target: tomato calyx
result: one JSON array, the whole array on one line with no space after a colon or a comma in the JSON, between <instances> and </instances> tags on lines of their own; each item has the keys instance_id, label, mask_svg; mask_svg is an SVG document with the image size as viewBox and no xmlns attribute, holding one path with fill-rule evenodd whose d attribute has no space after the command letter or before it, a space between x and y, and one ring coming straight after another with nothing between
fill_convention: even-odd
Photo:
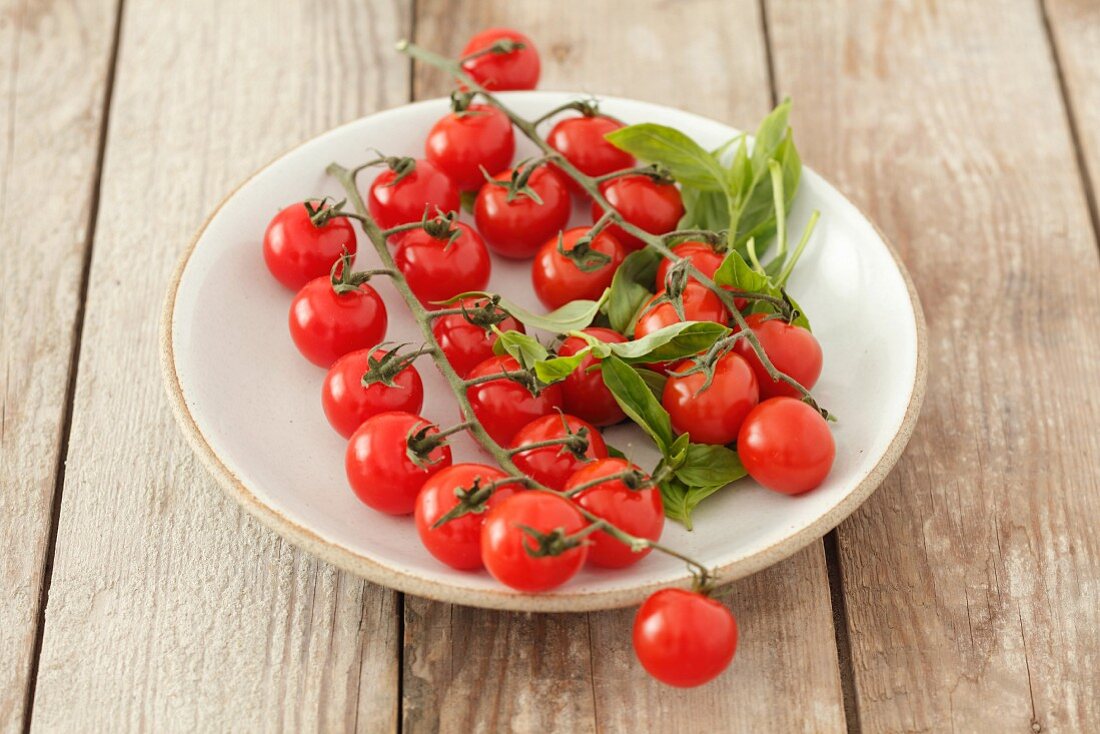
<instances>
[{"instance_id":1,"label":"tomato calyx","mask_svg":"<svg viewBox=\"0 0 1100 734\"><path fill-rule=\"evenodd\" d=\"M544 203L540 195L529 184L530 178L539 167L551 161L549 156L523 160L513 168L510 179L506 181L495 178L482 166L482 172L486 180L486 184L507 189L506 201L510 203L520 196L525 196L540 205Z\"/></svg>"},{"instance_id":2,"label":"tomato calyx","mask_svg":"<svg viewBox=\"0 0 1100 734\"><path fill-rule=\"evenodd\" d=\"M395 380L397 376L413 364L415 359L430 350L423 347L414 351L401 354L400 350L409 345L405 343L396 346L388 350L384 350L385 344L379 345L378 351L382 352L381 357L376 356L377 351L368 356L368 368L364 373L361 379L361 384L366 387L372 384L381 384L388 387L397 387Z\"/></svg>"},{"instance_id":3,"label":"tomato calyx","mask_svg":"<svg viewBox=\"0 0 1100 734\"><path fill-rule=\"evenodd\" d=\"M567 534L563 528L556 528L548 532L543 532L524 524L515 525L526 534L528 539L523 542L523 546L528 555L535 558L560 555L583 544L585 537L599 529L595 524L587 526L582 530L572 534ZM534 540L534 547L529 540Z\"/></svg>"},{"instance_id":4,"label":"tomato calyx","mask_svg":"<svg viewBox=\"0 0 1100 734\"><path fill-rule=\"evenodd\" d=\"M596 250L592 245L594 237L591 231L578 239L571 249L566 249L564 245L564 236L560 231L558 235L557 251L561 256L569 260L582 272L586 273L598 271L607 265L613 259L609 254Z\"/></svg>"},{"instance_id":5,"label":"tomato calyx","mask_svg":"<svg viewBox=\"0 0 1100 734\"><path fill-rule=\"evenodd\" d=\"M415 465L423 469L427 469L437 464L441 459L434 459L430 456L435 450L447 444L447 437L455 433L470 427L470 422L462 423L441 431L433 424L428 422L414 426L406 435L406 455Z\"/></svg>"},{"instance_id":6,"label":"tomato calyx","mask_svg":"<svg viewBox=\"0 0 1100 734\"><path fill-rule=\"evenodd\" d=\"M333 265L330 271L330 283L335 293L341 295L358 291L360 286L368 282L371 278L379 275L392 276L394 271L387 269L378 269L359 271L352 271L352 263L353 257L345 247L342 255Z\"/></svg>"},{"instance_id":7,"label":"tomato calyx","mask_svg":"<svg viewBox=\"0 0 1100 734\"><path fill-rule=\"evenodd\" d=\"M311 223L315 228L319 229L325 226L333 219L339 217L356 216L344 211L343 207L348 203L346 198L334 203L332 197L326 196L319 200L307 200L303 202Z\"/></svg>"},{"instance_id":8,"label":"tomato calyx","mask_svg":"<svg viewBox=\"0 0 1100 734\"><path fill-rule=\"evenodd\" d=\"M621 482L626 488L632 491L637 491L657 486L659 481L656 476L652 477L637 468L631 468L623 471L604 475L587 482L569 488L564 494L569 497L573 497L593 487L617 481Z\"/></svg>"},{"instance_id":9,"label":"tomato calyx","mask_svg":"<svg viewBox=\"0 0 1100 734\"><path fill-rule=\"evenodd\" d=\"M383 164L396 174L392 180L383 185L387 187L393 187L416 170L416 159L409 156L386 156L376 149L374 151L378 157L360 165L352 170L353 176L365 169Z\"/></svg>"},{"instance_id":10,"label":"tomato calyx","mask_svg":"<svg viewBox=\"0 0 1100 734\"><path fill-rule=\"evenodd\" d=\"M579 112L584 117L592 117L599 114L599 102L595 97L590 97L586 99L575 100L565 103L554 108L534 120L533 124L537 126L562 112L571 111Z\"/></svg>"},{"instance_id":11,"label":"tomato calyx","mask_svg":"<svg viewBox=\"0 0 1100 734\"><path fill-rule=\"evenodd\" d=\"M500 296L497 294L487 295L477 306L471 307L462 302L458 307L433 311L429 315L433 318L451 315L460 315L469 323L486 331L489 331L513 316L500 306ZM470 294L461 294L453 299L440 304L445 305Z\"/></svg>"},{"instance_id":12,"label":"tomato calyx","mask_svg":"<svg viewBox=\"0 0 1100 734\"><path fill-rule=\"evenodd\" d=\"M527 443L516 446L506 451L510 456L542 448L560 446L559 453L566 450L579 460L587 460L590 446L589 435L589 429L583 426L574 431L563 415L562 422L566 435L541 441Z\"/></svg>"},{"instance_id":13,"label":"tomato calyx","mask_svg":"<svg viewBox=\"0 0 1100 734\"><path fill-rule=\"evenodd\" d=\"M675 372L670 375L679 378L694 374L703 373L705 380L695 392L696 396L708 389L712 383L714 378L716 365L721 358L731 352L736 342L746 336L744 332L737 332L717 340L704 353L688 359L692 366L685 370Z\"/></svg>"},{"instance_id":14,"label":"tomato calyx","mask_svg":"<svg viewBox=\"0 0 1100 734\"><path fill-rule=\"evenodd\" d=\"M466 387L470 387L499 380L507 380L518 384L525 388L532 396L538 397L544 389L551 385L540 381L533 372L525 369L513 370L504 369L500 372L483 375L467 379L463 381Z\"/></svg>"}]
</instances>

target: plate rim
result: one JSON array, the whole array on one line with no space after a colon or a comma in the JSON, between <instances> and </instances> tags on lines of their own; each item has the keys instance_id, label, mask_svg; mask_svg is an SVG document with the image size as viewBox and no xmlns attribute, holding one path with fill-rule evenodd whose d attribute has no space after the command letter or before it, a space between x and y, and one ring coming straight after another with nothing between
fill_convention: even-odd
<instances>
[{"instance_id":1,"label":"plate rim","mask_svg":"<svg viewBox=\"0 0 1100 734\"><path fill-rule=\"evenodd\" d=\"M278 154L231 189L205 219L178 260L167 287L160 318L159 351L162 380L176 421L192 449L226 494L260 522L296 546L338 568L385 587L440 602L500 610L555 613L595 611L633 606L660 588L691 585L690 572L672 580L652 581L621 589L582 592L558 591L551 595L519 593L508 589L473 589L417 576L414 572L399 570L324 538L259 499L222 460L199 427L186 402L176 366L173 338L177 297L182 277L198 244L212 221L243 187L296 150L334 132L394 110L436 104L447 98L438 97L379 110L324 131ZM913 312L916 339L915 370L909 401L897 431L871 470L835 505L806 526L767 547L717 568L718 585L723 586L758 572L788 558L831 531L867 500L896 464L914 431L926 390L928 362L927 349L927 327L919 296L908 270L893 245L875 222L833 182L816 173L868 222L887 249L904 282ZM660 104L611 95L601 95L600 99L665 106ZM548 90L513 92L505 96L576 93ZM693 116L725 124L690 111L672 108Z\"/></svg>"}]
</instances>

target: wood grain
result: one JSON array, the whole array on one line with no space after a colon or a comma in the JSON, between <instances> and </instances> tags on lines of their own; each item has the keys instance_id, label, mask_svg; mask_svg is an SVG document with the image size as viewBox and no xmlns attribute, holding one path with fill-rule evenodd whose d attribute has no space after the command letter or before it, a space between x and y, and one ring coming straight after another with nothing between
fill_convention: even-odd
<instances>
[{"instance_id":1,"label":"wood grain","mask_svg":"<svg viewBox=\"0 0 1100 734\"><path fill-rule=\"evenodd\" d=\"M839 543L860 721L866 731L1096 731L1100 726L1100 492L1096 468L1100 463L1100 387L1096 366L1100 358L1100 268L1063 103L1039 8L1032 0L935 4L842 0L814 4L777 0L767 6L779 90L797 100L794 118L805 160L849 192L898 246L921 291L930 329L930 378L922 418L908 450L884 487L840 530Z\"/></svg>"},{"instance_id":2,"label":"wood grain","mask_svg":"<svg viewBox=\"0 0 1100 734\"><path fill-rule=\"evenodd\" d=\"M181 253L205 217L236 183L289 146L334 125L406 100L409 87L408 64L390 52L390 39L409 32L408 3L247 2L127 0L105 161L69 452L34 712L34 728L46 731L190 731L321 730L394 731L398 709L398 597L306 557L251 519L216 487L177 431L160 383L157 359L158 315L168 279Z\"/></svg>"},{"instance_id":3,"label":"wood grain","mask_svg":"<svg viewBox=\"0 0 1100 734\"><path fill-rule=\"evenodd\" d=\"M0 633L0 732L22 730L36 636L51 524L51 504L56 485L79 310L79 302L98 167L98 156L115 18L115 0L89 0L77 8L67 4L18 0L0 0L0 489Z\"/></svg>"},{"instance_id":4,"label":"wood grain","mask_svg":"<svg viewBox=\"0 0 1100 734\"><path fill-rule=\"evenodd\" d=\"M405 607L404 731L536 731L692 731L827 731L845 728L826 572L820 543L789 560L722 593L741 620L743 641L732 670L714 684L693 692L675 691L651 682L635 660L629 642L633 610L597 614L529 617L456 607L408 597ZM671 104L741 126L753 126L769 107L770 96L760 19L755 2L634 2L627 13L608 4L584 3L419 1L417 5L416 41L453 56L472 32L494 24L523 28L533 35L544 60L540 88L622 95ZM447 79L420 67L415 73L415 94L421 98L447 93ZM699 17L705 17L723 33L697 33ZM695 33L693 44L681 40Z\"/></svg>"}]
</instances>

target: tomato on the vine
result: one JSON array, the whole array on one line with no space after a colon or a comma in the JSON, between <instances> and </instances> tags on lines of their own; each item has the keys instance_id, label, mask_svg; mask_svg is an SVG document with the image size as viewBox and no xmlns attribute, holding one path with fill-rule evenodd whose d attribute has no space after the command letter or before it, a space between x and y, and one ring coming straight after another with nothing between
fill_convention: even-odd
<instances>
[{"instance_id":1,"label":"tomato on the vine","mask_svg":"<svg viewBox=\"0 0 1100 734\"><path fill-rule=\"evenodd\" d=\"M493 178L501 184L488 182L479 189L474 206L475 221L479 231L492 251L504 257L519 259L531 257L546 240L563 230L571 214L571 200L567 187L559 173L543 165L531 171L525 182L525 188L513 191L509 185L513 177L513 170L505 170ZM519 176L528 175L526 171Z\"/></svg>"},{"instance_id":2,"label":"tomato on the vine","mask_svg":"<svg viewBox=\"0 0 1100 734\"><path fill-rule=\"evenodd\" d=\"M707 277L712 279L724 260L725 256L714 249L710 244L699 241L689 240L674 245L671 249L673 253L682 258L688 259L694 267ZM668 273L672 265L672 261L668 259L662 259L657 269L656 280L658 287L665 287ZM744 308L747 303L746 299L736 298L733 304L739 309Z\"/></svg>"},{"instance_id":3,"label":"tomato on the vine","mask_svg":"<svg viewBox=\"0 0 1100 734\"><path fill-rule=\"evenodd\" d=\"M540 61L538 53L531 39L520 32L507 28L490 28L476 34L468 41L461 54L463 70L482 86L491 91L520 90L530 90L536 87L540 72ZM522 48L500 53L491 52L470 59L466 57L489 48L495 43L502 40L522 44Z\"/></svg>"},{"instance_id":4,"label":"tomato on the vine","mask_svg":"<svg viewBox=\"0 0 1100 734\"><path fill-rule=\"evenodd\" d=\"M326 275L345 250L352 256L356 253L357 241L355 231L347 217L333 215L318 227L311 218L310 207L329 207L318 201L312 201L307 204L297 203L280 210L273 218L266 229L263 240L263 254L266 265L277 281L288 288L299 290L312 279Z\"/></svg>"},{"instance_id":5,"label":"tomato on the vine","mask_svg":"<svg viewBox=\"0 0 1100 734\"><path fill-rule=\"evenodd\" d=\"M452 227L460 231L453 241L446 235L437 237L422 229L415 229L395 235L396 248L393 256L395 264L404 276L410 288L423 305L430 309L441 308L436 302L445 301L460 293L483 290L489 282L491 266L490 257L482 239L474 229L463 223L453 223Z\"/></svg>"},{"instance_id":6,"label":"tomato on the vine","mask_svg":"<svg viewBox=\"0 0 1100 734\"><path fill-rule=\"evenodd\" d=\"M420 416L405 412L386 412L371 417L356 430L348 443L345 459L345 468L350 485L359 499L372 508L384 513L396 515L408 514L414 511L417 495L426 478L451 465L452 460L450 447L445 444L431 449L419 464L411 459L409 440L426 428L428 437L439 432L435 426Z\"/></svg>"},{"instance_id":7,"label":"tomato on the vine","mask_svg":"<svg viewBox=\"0 0 1100 734\"><path fill-rule=\"evenodd\" d=\"M515 151L515 140L511 122L501 110L486 104L471 104L465 109L450 113L435 123L428 135L425 145L427 159L448 175L460 190L469 191L478 189L484 182L483 168L491 176L509 167Z\"/></svg>"},{"instance_id":8,"label":"tomato on the vine","mask_svg":"<svg viewBox=\"0 0 1100 734\"><path fill-rule=\"evenodd\" d=\"M370 367L370 358L380 361L388 354L384 349L363 349L343 355L331 366L322 386L322 406L329 423L341 435L347 438L367 419L380 413L394 411L418 413L422 407L424 392L421 378L414 365L410 364L392 376L389 386L378 381L364 386L362 379Z\"/></svg>"},{"instance_id":9,"label":"tomato on the vine","mask_svg":"<svg viewBox=\"0 0 1100 734\"><path fill-rule=\"evenodd\" d=\"M572 301L582 299L597 300L610 285L615 272L625 256L622 244L605 230L599 232L589 241L581 241L590 232L588 227L575 227L546 241L539 250L532 265L532 278L534 290L541 302L549 309L556 309ZM578 243L582 243L583 253L577 249Z\"/></svg>"},{"instance_id":10,"label":"tomato on the vine","mask_svg":"<svg viewBox=\"0 0 1100 734\"><path fill-rule=\"evenodd\" d=\"M560 384L552 384L541 388L535 396L526 385L506 377L496 379L469 386L466 391L475 417L495 441L502 446L506 446L520 429L535 419L552 413L562 405L562 393ZM465 378L470 380L506 372L517 373L523 371L517 360L507 354L488 358L473 368Z\"/></svg>"},{"instance_id":11,"label":"tomato on the vine","mask_svg":"<svg viewBox=\"0 0 1100 734\"><path fill-rule=\"evenodd\" d=\"M378 175L368 188L367 203L370 214L381 229L386 230L397 226L422 220L426 214L433 217L439 212L446 213L460 210L459 192L454 182L432 162L424 159L393 159L392 166Z\"/></svg>"},{"instance_id":12,"label":"tomato on the vine","mask_svg":"<svg viewBox=\"0 0 1100 734\"><path fill-rule=\"evenodd\" d=\"M289 327L292 338L301 353L314 364L327 368L340 357L352 351L375 346L383 340L387 329L388 319L385 307L379 295L370 285L363 283L349 293L337 293L329 276L314 279L301 289L292 302L289 314Z\"/></svg>"},{"instance_id":13,"label":"tomato on the vine","mask_svg":"<svg viewBox=\"0 0 1100 734\"><path fill-rule=\"evenodd\" d=\"M634 166L635 160L631 154L618 148L605 139L606 135L625 126L622 122L601 114L586 114L581 116L565 118L555 124L546 138L546 142L581 172L593 178ZM569 178L570 185L575 191L580 188Z\"/></svg>"},{"instance_id":14,"label":"tomato on the vine","mask_svg":"<svg viewBox=\"0 0 1100 734\"><path fill-rule=\"evenodd\" d=\"M730 316L720 298L700 283L690 280L686 285L682 294L682 299L685 321L711 321L726 324ZM634 333L637 340L653 332L681 321L672 304L668 300L654 305L656 300L664 295L663 289L646 303L635 325Z\"/></svg>"},{"instance_id":15,"label":"tomato on the vine","mask_svg":"<svg viewBox=\"0 0 1100 734\"><path fill-rule=\"evenodd\" d=\"M580 456L564 445L550 446L520 451L511 457L517 469L541 484L552 489L561 490L571 475L583 465L593 460L608 457L607 448L602 436L594 426L572 415L554 413L537 418L524 426L513 436L510 446L512 451L536 443L565 438L572 434L577 434L584 430L588 446Z\"/></svg>"},{"instance_id":16,"label":"tomato on the vine","mask_svg":"<svg viewBox=\"0 0 1100 734\"><path fill-rule=\"evenodd\" d=\"M572 497L578 505L630 535L657 542L661 535L665 519L660 490L653 484L632 489L622 478L611 478L580 491ZM653 550L648 547L636 552L627 545L601 530L591 534L588 560L595 565L608 568L621 568L634 564ZM606 477L638 469L626 460L618 458L604 458L584 465L575 472L564 486L566 492Z\"/></svg>"},{"instance_id":17,"label":"tomato on the vine","mask_svg":"<svg viewBox=\"0 0 1100 734\"><path fill-rule=\"evenodd\" d=\"M734 441L745 418L760 400L756 377L747 362L737 354L728 352L717 359L712 368L712 375L708 385L707 375L703 371L680 374L696 368L696 361L689 359L680 362L671 368L663 390L661 402L670 417L674 429L679 433L689 433L692 442L723 445Z\"/></svg>"},{"instance_id":18,"label":"tomato on the vine","mask_svg":"<svg viewBox=\"0 0 1100 734\"><path fill-rule=\"evenodd\" d=\"M738 453L746 470L752 478L767 488L786 494L800 494L818 487L828 475L835 457L835 443L827 422L813 407L797 399L788 397L775 397L762 402L748 414L741 427L737 441Z\"/></svg>"},{"instance_id":19,"label":"tomato on the vine","mask_svg":"<svg viewBox=\"0 0 1100 734\"><path fill-rule=\"evenodd\" d=\"M756 336L764 352L777 370L792 378L808 390L814 386L822 370L823 358L821 345L809 330L775 317L757 313L746 317L747 324ZM772 379L749 342L743 338L735 342L735 351L743 356L752 368L757 377L762 398L783 396L801 398L801 393L786 383Z\"/></svg>"},{"instance_id":20,"label":"tomato on the vine","mask_svg":"<svg viewBox=\"0 0 1100 734\"><path fill-rule=\"evenodd\" d=\"M481 325L474 323L465 315L459 313L437 317L433 323L433 333L444 354L459 376L465 378L473 368L482 362L494 356L493 347L498 338L489 325ZM509 314L494 324L503 332L510 331L525 333L524 325ZM476 297L467 297L447 308L465 308L472 313L486 304L488 299Z\"/></svg>"},{"instance_id":21,"label":"tomato on the vine","mask_svg":"<svg viewBox=\"0 0 1100 734\"><path fill-rule=\"evenodd\" d=\"M540 544L525 528L547 535L569 535L584 529L586 520L572 503L562 497L544 492L529 491L513 495L490 511L482 528L481 545L483 563L495 579L512 588L528 592L544 591L563 584L576 574L584 564L589 549L583 542L554 555L533 556L529 551L538 550Z\"/></svg>"},{"instance_id":22,"label":"tomato on the vine","mask_svg":"<svg viewBox=\"0 0 1100 734\"><path fill-rule=\"evenodd\" d=\"M671 587L654 593L640 607L633 625L633 645L638 659L650 674L666 684L679 687L691 687L703 684L718 676L731 662L736 651L738 632L736 621L728 609L717 601L699 593Z\"/></svg>"},{"instance_id":23,"label":"tomato on the vine","mask_svg":"<svg viewBox=\"0 0 1100 734\"><path fill-rule=\"evenodd\" d=\"M679 190L673 183L655 180L647 175L638 174L618 177L600 184L600 191L610 204L622 217L625 221L655 235L666 234L675 230L685 211ZM617 225L611 225L608 229L629 251L640 249L645 245L641 239L625 231ZM605 212L598 202L592 201L592 219L595 223ZM657 282L662 283L663 279L659 277Z\"/></svg>"},{"instance_id":24,"label":"tomato on the vine","mask_svg":"<svg viewBox=\"0 0 1100 734\"><path fill-rule=\"evenodd\" d=\"M480 490L508 476L493 466L474 463L459 463L437 472L425 481L416 499L415 520L419 536L426 549L441 562L459 570L474 570L482 567L481 552L481 531L487 511L472 511L449 520L438 527L432 526L461 502L455 492L460 489L470 491L476 485ZM486 501L488 511L524 488L520 484L509 483L497 487Z\"/></svg>"},{"instance_id":25,"label":"tomato on the vine","mask_svg":"<svg viewBox=\"0 0 1100 734\"><path fill-rule=\"evenodd\" d=\"M565 409L567 413L577 416L597 426L608 426L622 421L626 416L604 383L595 357L590 354L584 357L579 365L562 383ZM604 343L624 343L626 338L614 330L598 327L588 327L582 331ZM563 341L557 352L559 356L571 356L587 347L587 342L577 336L570 336Z\"/></svg>"}]
</instances>

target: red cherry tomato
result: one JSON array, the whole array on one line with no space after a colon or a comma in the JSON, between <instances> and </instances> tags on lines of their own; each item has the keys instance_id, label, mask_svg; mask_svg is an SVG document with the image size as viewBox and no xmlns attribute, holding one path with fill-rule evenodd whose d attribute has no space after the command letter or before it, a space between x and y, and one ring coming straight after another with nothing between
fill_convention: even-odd
<instances>
[{"instance_id":1,"label":"red cherry tomato","mask_svg":"<svg viewBox=\"0 0 1100 734\"><path fill-rule=\"evenodd\" d=\"M798 494L814 489L822 483L831 469L835 456L835 442L825 419L809 405L794 398L776 397L762 402L748 414L741 427L737 442L738 453L745 468L751 477L765 487L786 494Z\"/></svg>"},{"instance_id":2,"label":"red cherry tomato","mask_svg":"<svg viewBox=\"0 0 1100 734\"><path fill-rule=\"evenodd\" d=\"M483 290L489 283L491 264L489 254L480 236L465 223L454 223L460 233L453 242L446 237L438 240L423 229L415 229L396 235L394 240L397 244L394 254L394 263L404 275L412 291L426 308L433 309L441 308L435 302L447 300L460 293Z\"/></svg>"},{"instance_id":3,"label":"red cherry tomato","mask_svg":"<svg viewBox=\"0 0 1100 734\"><path fill-rule=\"evenodd\" d=\"M728 667L735 654L738 637L737 625L731 612L719 602L695 592L672 588L656 592L645 601L636 615L633 628L633 644L637 657L649 674L666 684L679 687L694 687L712 680Z\"/></svg>"},{"instance_id":4,"label":"red cherry tomato","mask_svg":"<svg viewBox=\"0 0 1100 734\"><path fill-rule=\"evenodd\" d=\"M823 357L820 343L807 329L787 323L781 319L768 317L764 314L751 314L745 318L748 326L756 335L762 347L776 369L794 379L807 389L811 389L816 383L822 369ZM762 398L783 396L801 398L801 394L788 384L771 378L749 343L743 338L735 343L735 351L743 356L756 374Z\"/></svg>"},{"instance_id":5,"label":"red cherry tomato","mask_svg":"<svg viewBox=\"0 0 1100 734\"><path fill-rule=\"evenodd\" d=\"M628 222L652 234L659 235L674 231L685 212L680 193L675 184L656 181L647 175L630 175L613 179L600 185L600 190L611 206ZM607 230L617 238L630 251L640 249L645 245L640 239L626 232L617 225L611 225ZM595 223L604 213L603 208L594 201L592 207L592 219Z\"/></svg>"},{"instance_id":6,"label":"red cherry tomato","mask_svg":"<svg viewBox=\"0 0 1100 734\"><path fill-rule=\"evenodd\" d=\"M387 514L400 515L413 513L417 495L426 478L451 465L452 459L449 445L440 446L431 451L424 466L416 465L409 456L407 438L427 426L431 426L429 434L438 432L432 424L420 416L405 412L389 412L375 415L363 423L351 437L346 451L345 468L350 485L360 500L374 509Z\"/></svg>"},{"instance_id":7,"label":"red cherry tomato","mask_svg":"<svg viewBox=\"0 0 1100 734\"><path fill-rule=\"evenodd\" d=\"M468 387L467 395L476 418L480 421L494 441L503 446L507 446L518 431L533 420L552 413L562 405L562 392L559 384L553 384L543 388L537 396L532 394L527 387L513 380L501 378ZM519 363L511 356L503 355L490 357L473 368L465 379L472 379L504 372L515 372L521 369Z\"/></svg>"},{"instance_id":8,"label":"red cherry tomato","mask_svg":"<svg viewBox=\"0 0 1100 734\"><path fill-rule=\"evenodd\" d=\"M596 177L634 166L636 161L632 155L614 146L604 136L623 127L623 123L604 115L595 114L563 119L554 125L546 139L550 146L560 153L581 172L589 176ZM575 191L579 191L579 186L568 177L569 184Z\"/></svg>"},{"instance_id":9,"label":"red cherry tomato","mask_svg":"<svg viewBox=\"0 0 1100 734\"><path fill-rule=\"evenodd\" d=\"M674 246L670 249L680 257L689 259L694 267L703 274L712 279L724 260L724 255L715 251L712 246L704 242L688 240ZM665 287L668 272L672 264L671 260L663 259L657 269L656 282L659 287ZM744 299L737 298L733 304L739 309L743 309L748 302Z\"/></svg>"},{"instance_id":10,"label":"red cherry tomato","mask_svg":"<svg viewBox=\"0 0 1100 734\"><path fill-rule=\"evenodd\" d=\"M460 190L477 190L484 182L482 167L492 176L509 167L513 158L515 147L514 134L510 120L497 108L482 104L473 104L463 111L450 113L435 123L425 142L426 158L447 174Z\"/></svg>"},{"instance_id":11,"label":"red cherry tomato","mask_svg":"<svg viewBox=\"0 0 1100 734\"><path fill-rule=\"evenodd\" d=\"M594 459L607 457L607 449L603 437L594 426L574 416L562 414L551 414L536 419L520 429L511 440L511 448L516 449L532 444L566 437L570 433L575 434L585 428L588 445L583 458L579 458L566 447L554 446L532 449L513 454L513 461L519 470L536 481L552 489L561 490L569 478L578 468Z\"/></svg>"},{"instance_id":12,"label":"red cherry tomato","mask_svg":"<svg viewBox=\"0 0 1100 734\"><path fill-rule=\"evenodd\" d=\"M432 526L458 504L457 489L471 490L476 480L480 489L507 476L498 469L484 464L460 463L441 470L426 480L416 499L415 518L418 533L426 549L441 562L459 570L472 570L481 568L481 532L486 512L471 512L452 519L436 528ZM495 489L486 503L490 510L524 488L517 484L506 484Z\"/></svg>"},{"instance_id":13,"label":"red cherry tomato","mask_svg":"<svg viewBox=\"0 0 1100 734\"><path fill-rule=\"evenodd\" d=\"M579 506L631 535L655 542L660 538L664 523L663 505L659 489L651 486L632 490L620 479L609 479L590 488L582 490L573 498ZM651 547L635 553L625 544L601 530L590 535L589 562L595 565L608 568L622 568L633 564L651 552ZM566 492L602 478L637 468L625 460L617 458L605 458L584 465L570 477L564 488Z\"/></svg>"},{"instance_id":14,"label":"red cherry tomato","mask_svg":"<svg viewBox=\"0 0 1100 734\"><path fill-rule=\"evenodd\" d=\"M421 410L423 402L423 386L419 373L413 365L409 365L392 378L393 386L377 382L364 386L362 382L363 375L369 368L369 357L373 355L376 360L382 359L386 352L381 349L364 349L349 353L338 359L329 370L322 387L322 406L328 421L337 432L347 439L367 419L382 412L399 411L417 413Z\"/></svg>"},{"instance_id":15,"label":"red cherry tomato","mask_svg":"<svg viewBox=\"0 0 1100 734\"><path fill-rule=\"evenodd\" d=\"M697 282L690 281L686 284L682 297L685 321L711 321L726 324L729 318L729 313L718 297L708 289ZM653 301L664 294L662 289L644 306L635 326L635 338L641 338L664 327L680 322L672 303L664 302L654 306Z\"/></svg>"},{"instance_id":16,"label":"red cherry tomato","mask_svg":"<svg viewBox=\"0 0 1100 734\"><path fill-rule=\"evenodd\" d=\"M460 210L460 199L457 187L445 173L428 160L417 159L412 170L398 180L399 173L389 168L379 174L370 185L367 198L369 212L381 229L388 229L404 224L421 221L427 209L429 217L441 212L446 213Z\"/></svg>"},{"instance_id":17,"label":"red cherry tomato","mask_svg":"<svg viewBox=\"0 0 1100 734\"><path fill-rule=\"evenodd\" d=\"M463 58L490 47L497 41L508 40L523 44L523 48L506 53L490 53L462 62L462 69L477 82L490 91L519 90L533 90L538 82L540 71L539 55L531 39L518 31L506 28L490 28L475 34L467 43L462 53Z\"/></svg>"},{"instance_id":18,"label":"red cherry tomato","mask_svg":"<svg viewBox=\"0 0 1100 734\"><path fill-rule=\"evenodd\" d=\"M576 227L563 232L560 239L556 236L552 237L543 244L536 255L532 268L532 277L535 294L548 309L556 309L572 301L582 299L597 300L611 283L614 273L625 256L622 246L614 237L604 231L599 232L591 241L589 249L607 256L609 260L602 264L591 263L585 267L594 268L586 271L571 258L559 252L559 245L564 252L572 252L579 240L590 231L588 227Z\"/></svg>"},{"instance_id":19,"label":"red cherry tomato","mask_svg":"<svg viewBox=\"0 0 1100 734\"><path fill-rule=\"evenodd\" d=\"M263 245L264 260L269 270L278 282L291 289L298 290L312 279L328 275L333 265L341 256L345 249L354 257L357 247L356 234L348 218L335 216L319 227L314 225L305 204L297 203L284 208L271 220L264 234Z\"/></svg>"},{"instance_id":20,"label":"red cherry tomato","mask_svg":"<svg viewBox=\"0 0 1100 734\"><path fill-rule=\"evenodd\" d=\"M582 360L579 366L562 383L565 409L567 413L577 416L597 426L608 426L623 421L625 415L604 383L601 372L595 368L597 361L595 357L587 355ZM605 343L624 343L627 339L613 330L597 327L589 327L582 331ZM587 343L578 337L567 337L558 349L559 356L572 356L586 347Z\"/></svg>"},{"instance_id":21,"label":"red cherry tomato","mask_svg":"<svg viewBox=\"0 0 1100 734\"><path fill-rule=\"evenodd\" d=\"M759 401L758 385L754 373L745 360L738 355L731 352L720 357L714 365L712 379L705 389L706 376L701 372L678 376L695 365L692 360L685 360L672 367L662 395L662 405L669 414L674 428L679 433L688 433L694 443L725 444L734 441L745 418Z\"/></svg>"},{"instance_id":22,"label":"red cherry tomato","mask_svg":"<svg viewBox=\"0 0 1100 734\"><path fill-rule=\"evenodd\" d=\"M474 204L474 214L477 227L490 249L501 256L518 259L531 257L546 240L558 234L566 225L571 213L571 199L567 188L559 174L544 166L540 166L528 177L527 186L536 193L542 203L523 193L518 193L509 201L509 190L505 187L492 184L483 185L479 191ZM513 174L510 169L495 176L495 180L508 182Z\"/></svg>"},{"instance_id":23,"label":"red cherry tomato","mask_svg":"<svg viewBox=\"0 0 1100 734\"><path fill-rule=\"evenodd\" d=\"M289 315L289 327L292 338L301 353L314 364L327 368L340 357L352 351L375 346L383 340L387 327L387 313L381 298L371 286L363 283L354 292L337 294L328 276L314 279L301 289L292 302Z\"/></svg>"},{"instance_id":24,"label":"red cherry tomato","mask_svg":"<svg viewBox=\"0 0 1100 734\"><path fill-rule=\"evenodd\" d=\"M453 314L436 318L433 323L433 333L448 360L459 376L465 378L474 367L493 356L493 346L498 338L489 327L483 327L471 322L462 314ZM525 333L524 325L510 315L495 325L503 332L510 331ZM477 308L486 302L484 298L468 297L454 304L448 308L459 308L464 305L468 310Z\"/></svg>"},{"instance_id":25,"label":"red cherry tomato","mask_svg":"<svg viewBox=\"0 0 1100 734\"><path fill-rule=\"evenodd\" d=\"M571 502L558 496L543 492L529 491L513 495L489 512L482 529L481 543L483 563L493 577L507 586L521 591L532 592L544 591L561 585L573 577L582 566L587 555L587 546L583 543L558 555L534 557L527 550L538 548L537 542L522 528L525 526L545 534L559 530L568 535L582 530L586 523L582 515Z\"/></svg>"}]
</instances>

